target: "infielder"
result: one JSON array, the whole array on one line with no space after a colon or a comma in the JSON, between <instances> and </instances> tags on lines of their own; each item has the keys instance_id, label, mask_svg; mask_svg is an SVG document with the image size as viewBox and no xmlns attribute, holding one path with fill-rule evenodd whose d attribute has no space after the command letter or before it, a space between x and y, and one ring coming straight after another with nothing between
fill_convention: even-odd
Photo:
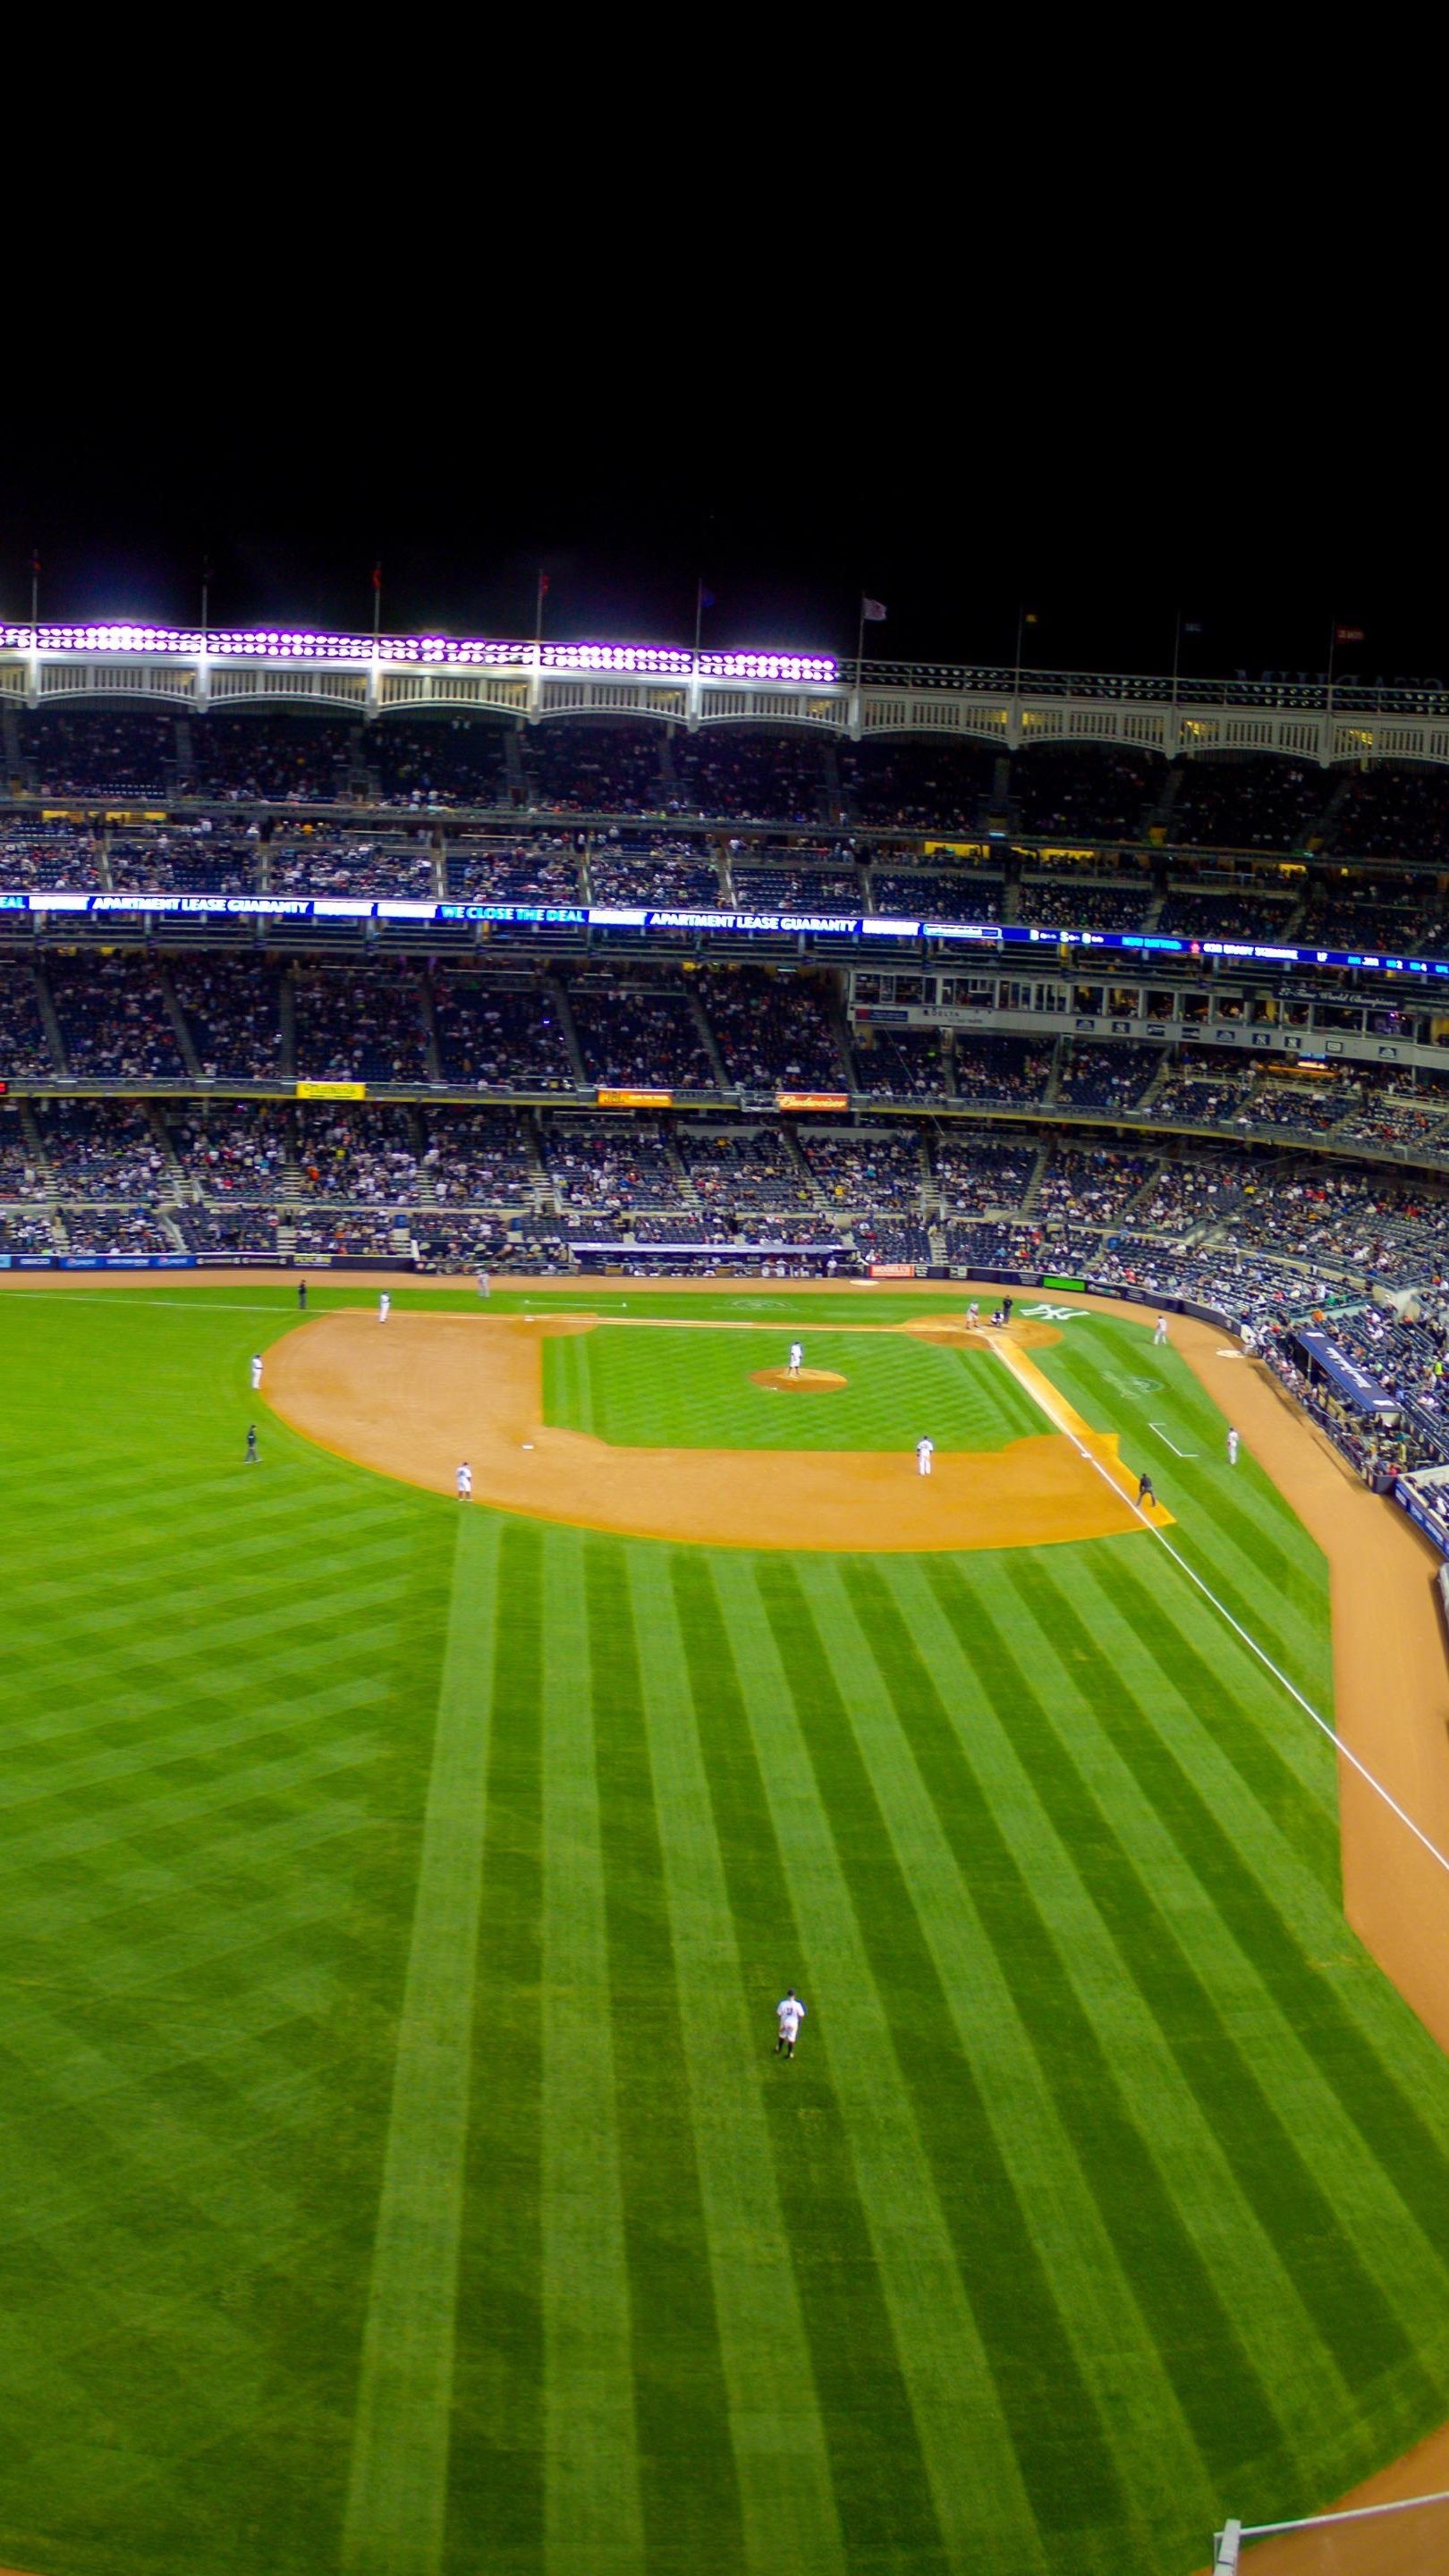
<instances>
[{"instance_id":1,"label":"infielder","mask_svg":"<svg viewBox=\"0 0 1449 2576\"><path fill-rule=\"evenodd\" d=\"M803 1345L793 1341L789 1347L787 1373L790 1377L799 1377L803 1363Z\"/></svg>"},{"instance_id":2,"label":"infielder","mask_svg":"<svg viewBox=\"0 0 1449 2576\"><path fill-rule=\"evenodd\" d=\"M807 2008L791 1988L777 2006L777 2039L774 2052L792 2058L801 2021L806 2017Z\"/></svg>"},{"instance_id":3,"label":"infielder","mask_svg":"<svg viewBox=\"0 0 1449 2576\"><path fill-rule=\"evenodd\" d=\"M1236 1428L1229 1428L1226 1437L1227 1454L1230 1467L1235 1467L1237 1462L1240 1442L1240 1436Z\"/></svg>"},{"instance_id":4,"label":"infielder","mask_svg":"<svg viewBox=\"0 0 1449 2576\"><path fill-rule=\"evenodd\" d=\"M245 1464L259 1464L256 1426L253 1422L248 1428L246 1439Z\"/></svg>"},{"instance_id":5,"label":"infielder","mask_svg":"<svg viewBox=\"0 0 1449 2576\"><path fill-rule=\"evenodd\" d=\"M457 1499L464 1501L470 1500L472 1492L471 1465L466 1460L459 1463L456 1472Z\"/></svg>"},{"instance_id":6,"label":"infielder","mask_svg":"<svg viewBox=\"0 0 1449 2576\"><path fill-rule=\"evenodd\" d=\"M1156 1319L1153 1337L1153 1343L1155 1347L1165 1345L1168 1339L1168 1323L1165 1315L1159 1314Z\"/></svg>"},{"instance_id":7,"label":"infielder","mask_svg":"<svg viewBox=\"0 0 1449 2576\"><path fill-rule=\"evenodd\" d=\"M250 1381L252 1392L258 1391L261 1387L263 1371L263 1363L261 1354L257 1353L252 1356L250 1363Z\"/></svg>"},{"instance_id":8,"label":"infielder","mask_svg":"<svg viewBox=\"0 0 1449 2576\"><path fill-rule=\"evenodd\" d=\"M391 1300L389 1292L381 1292L379 1299L379 1321L385 1323L390 1313Z\"/></svg>"},{"instance_id":9,"label":"infielder","mask_svg":"<svg viewBox=\"0 0 1449 2576\"><path fill-rule=\"evenodd\" d=\"M490 1275L486 1270L480 1269L475 1273L477 1292L480 1298L488 1299L490 1292Z\"/></svg>"},{"instance_id":10,"label":"infielder","mask_svg":"<svg viewBox=\"0 0 1449 2576\"><path fill-rule=\"evenodd\" d=\"M934 1452L934 1443L928 1436L924 1436L916 1443L916 1453L918 1465L918 1474L923 1477L929 1477L932 1472L932 1460Z\"/></svg>"}]
</instances>

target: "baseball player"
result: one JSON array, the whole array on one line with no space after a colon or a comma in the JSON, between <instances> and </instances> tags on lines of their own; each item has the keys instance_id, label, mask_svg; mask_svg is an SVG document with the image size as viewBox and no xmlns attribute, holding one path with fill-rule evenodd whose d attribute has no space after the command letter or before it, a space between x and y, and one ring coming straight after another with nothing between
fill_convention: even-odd
<instances>
[{"instance_id":1,"label":"baseball player","mask_svg":"<svg viewBox=\"0 0 1449 2576\"><path fill-rule=\"evenodd\" d=\"M245 1464L259 1464L256 1424L252 1423L248 1428L246 1439Z\"/></svg>"},{"instance_id":2,"label":"baseball player","mask_svg":"<svg viewBox=\"0 0 1449 2576\"><path fill-rule=\"evenodd\" d=\"M472 1492L472 1479L470 1463L465 1460L459 1463L456 1472L457 1499L464 1501L470 1500Z\"/></svg>"},{"instance_id":3,"label":"baseball player","mask_svg":"<svg viewBox=\"0 0 1449 2576\"><path fill-rule=\"evenodd\" d=\"M250 1363L250 1382L252 1391L256 1393L261 1387L263 1371L263 1362L260 1353L253 1353Z\"/></svg>"},{"instance_id":4,"label":"baseball player","mask_svg":"<svg viewBox=\"0 0 1449 2576\"><path fill-rule=\"evenodd\" d=\"M1138 1505L1142 1508L1155 1507L1156 1497L1150 1473L1144 1470L1139 1477Z\"/></svg>"},{"instance_id":5,"label":"baseball player","mask_svg":"<svg viewBox=\"0 0 1449 2576\"><path fill-rule=\"evenodd\" d=\"M1240 1442L1240 1436L1236 1428L1229 1427L1226 1437L1227 1455L1230 1467L1236 1467Z\"/></svg>"},{"instance_id":6,"label":"baseball player","mask_svg":"<svg viewBox=\"0 0 1449 2576\"><path fill-rule=\"evenodd\" d=\"M807 2008L791 1988L777 2006L777 2038L774 2052L792 2058L801 2022L806 2015Z\"/></svg>"},{"instance_id":7,"label":"baseball player","mask_svg":"<svg viewBox=\"0 0 1449 2576\"><path fill-rule=\"evenodd\" d=\"M1153 1346L1157 1347L1166 1344L1168 1337L1168 1324L1166 1316L1159 1313L1156 1318L1153 1337Z\"/></svg>"},{"instance_id":8,"label":"baseball player","mask_svg":"<svg viewBox=\"0 0 1449 2576\"><path fill-rule=\"evenodd\" d=\"M307 1307L307 1298L308 1292L307 1283L304 1279L298 1281L297 1296L297 1303L300 1311L305 1312Z\"/></svg>"},{"instance_id":9,"label":"baseball player","mask_svg":"<svg viewBox=\"0 0 1449 2576\"><path fill-rule=\"evenodd\" d=\"M918 1474L923 1477L929 1477L932 1472L932 1461L934 1453L934 1443L928 1436L924 1436L916 1443L916 1452L918 1467Z\"/></svg>"},{"instance_id":10,"label":"baseball player","mask_svg":"<svg viewBox=\"0 0 1449 2576\"><path fill-rule=\"evenodd\" d=\"M480 1298L487 1299L490 1294L490 1275L486 1270L480 1268L475 1273L477 1292Z\"/></svg>"},{"instance_id":11,"label":"baseball player","mask_svg":"<svg viewBox=\"0 0 1449 2576\"><path fill-rule=\"evenodd\" d=\"M968 1327L976 1327L979 1321L979 1301L974 1298L969 1301L967 1312L967 1321Z\"/></svg>"},{"instance_id":12,"label":"baseball player","mask_svg":"<svg viewBox=\"0 0 1449 2576\"><path fill-rule=\"evenodd\" d=\"M380 1293L379 1302L379 1321L385 1323L389 1316L391 1303L390 1293L384 1291Z\"/></svg>"},{"instance_id":13,"label":"baseball player","mask_svg":"<svg viewBox=\"0 0 1449 2576\"><path fill-rule=\"evenodd\" d=\"M788 1357L787 1374L792 1377L799 1377L803 1363L803 1347L798 1341L790 1343Z\"/></svg>"}]
</instances>

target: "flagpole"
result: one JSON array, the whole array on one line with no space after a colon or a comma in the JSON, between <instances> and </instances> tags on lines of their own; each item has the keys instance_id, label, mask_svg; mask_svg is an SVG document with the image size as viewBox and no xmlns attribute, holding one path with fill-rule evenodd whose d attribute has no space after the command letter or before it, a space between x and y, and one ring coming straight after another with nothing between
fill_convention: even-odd
<instances>
[{"instance_id":1,"label":"flagpole","mask_svg":"<svg viewBox=\"0 0 1449 2576\"><path fill-rule=\"evenodd\" d=\"M1333 696L1335 657L1337 634L1337 617L1335 612L1331 615L1327 681L1326 705L1328 752L1331 761L1332 753Z\"/></svg>"},{"instance_id":2,"label":"flagpole","mask_svg":"<svg viewBox=\"0 0 1449 2576\"><path fill-rule=\"evenodd\" d=\"M33 551L31 562L31 624L34 629L38 624L38 588L40 568L40 560L37 552Z\"/></svg>"},{"instance_id":3,"label":"flagpole","mask_svg":"<svg viewBox=\"0 0 1449 2576\"><path fill-rule=\"evenodd\" d=\"M373 575L374 606L373 621L373 639L376 646L380 632L380 613L382 588L381 567L380 563L375 565Z\"/></svg>"},{"instance_id":4,"label":"flagpole","mask_svg":"<svg viewBox=\"0 0 1449 2576\"><path fill-rule=\"evenodd\" d=\"M695 661L698 661L701 649L702 618L704 601L704 587L702 573L697 578L693 650Z\"/></svg>"},{"instance_id":5,"label":"flagpole","mask_svg":"<svg viewBox=\"0 0 1449 2576\"><path fill-rule=\"evenodd\" d=\"M544 602L547 588L548 576L541 567L538 572L536 602L535 643L541 645Z\"/></svg>"},{"instance_id":6,"label":"flagpole","mask_svg":"<svg viewBox=\"0 0 1449 2576\"><path fill-rule=\"evenodd\" d=\"M1175 718L1178 698L1180 651L1182 620L1180 605L1176 612L1172 673L1171 703Z\"/></svg>"},{"instance_id":7,"label":"flagpole","mask_svg":"<svg viewBox=\"0 0 1449 2576\"><path fill-rule=\"evenodd\" d=\"M1021 695L1022 649L1025 615L1024 603L1019 603L1016 631L1014 685L1014 697L1019 702Z\"/></svg>"},{"instance_id":8,"label":"flagpole","mask_svg":"<svg viewBox=\"0 0 1449 2576\"><path fill-rule=\"evenodd\" d=\"M863 592L860 596L860 605L857 636L856 677L857 695L863 690L863 644L866 596Z\"/></svg>"}]
</instances>

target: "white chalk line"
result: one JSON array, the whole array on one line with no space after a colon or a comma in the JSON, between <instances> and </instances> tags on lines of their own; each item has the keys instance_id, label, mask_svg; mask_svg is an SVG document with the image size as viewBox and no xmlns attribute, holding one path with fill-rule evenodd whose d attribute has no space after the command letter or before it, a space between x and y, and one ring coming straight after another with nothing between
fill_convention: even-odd
<instances>
[{"instance_id":1,"label":"white chalk line","mask_svg":"<svg viewBox=\"0 0 1449 2576\"><path fill-rule=\"evenodd\" d=\"M1199 1453L1184 1451L1177 1445L1159 1424L1150 1421L1148 1427L1179 1457L1185 1459L1196 1459Z\"/></svg>"},{"instance_id":2,"label":"white chalk line","mask_svg":"<svg viewBox=\"0 0 1449 2576\"><path fill-rule=\"evenodd\" d=\"M1316 1708L1278 1666L1136 1502L1124 1492L1088 1447L1058 1418L1048 1404L1036 1396L1041 1409L1099 1475L1122 1500L1248 1648L1342 1756L1443 1870L1449 1875L1449 1860ZM1005 1350L995 1343L992 1346L1009 1369L1011 1362ZM1030 1385L1030 1381L1017 1375L1017 1383Z\"/></svg>"}]
</instances>

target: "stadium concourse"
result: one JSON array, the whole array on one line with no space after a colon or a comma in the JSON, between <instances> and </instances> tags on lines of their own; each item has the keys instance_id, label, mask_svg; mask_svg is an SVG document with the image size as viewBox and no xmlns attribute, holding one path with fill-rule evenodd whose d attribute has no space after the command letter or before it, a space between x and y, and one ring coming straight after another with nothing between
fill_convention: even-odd
<instances>
[{"instance_id":1,"label":"stadium concourse","mask_svg":"<svg viewBox=\"0 0 1449 2576\"><path fill-rule=\"evenodd\" d=\"M952 2495L951 2414L897 2314L862 2321L823 2272L802 2291L817 2375L857 2331L906 2356L892 2439L924 2446L915 2541L850 2486L872 2407L854 2392L805 2483L827 2506L809 2568L843 2568L837 2509L868 2565L1048 2569L1193 2563L1150 2459L1127 2506L1091 2448L1097 2421L1132 2415L1112 2376L1140 2302L1179 2451L1206 2498L1209 2462L1320 2504L1378 2463L1377 2497L1444 2450L1381 2462L1449 2411L1436 2322L1412 2348L1411 2260L1439 2240L1437 2064L1422 2031L1449 2047L1449 1689L1429 1574L1449 1553L1449 1015L1449 766L1381 755L1324 709L1321 760L1294 747L1291 704L1270 751L1031 741L1019 708L994 739L747 721L129 705L113 679L105 699L0 691L0 1262L36 1351L27 1385L89 1384L74 1315L110 1310L184 1447L256 1330L263 1446L282 1440L311 1511L411 1531L452 1492L464 1428L473 1460L479 1600L526 1599L508 1654L545 1712L573 1689L540 1605L576 1643L601 1742L639 1718L623 1681L638 1623L705 1722L771 1727L792 1693L821 1783L815 1890L882 1826L907 1837L926 1810L879 1712L896 1712L929 1785L974 1798L909 1625L918 1610L964 1691L981 1648L992 1724L1028 1723L1052 1820L1132 1972L1179 2049L1183 2086L1207 2107L1215 2050L1232 2060L1207 2122L1242 2224L1231 2245L1172 2204L1204 2151L1184 2114L1172 2189L1148 2203L1179 2270L1103 2234L1062 2334L1027 2232L962 2302L976 2217L941 2255L940 2354L1004 2338L1000 2494L980 2531ZM844 1585L882 1678L870 1783L839 1766L853 1681L823 1726L801 1646ZM654 2132L620 2148L624 2212L608 2278L668 2342L672 2277L632 2215L630 2156L693 2177L688 2124L651 2077ZM685 2198L689 2282L690 2423L713 2421L713 2331L749 2342L707 2206ZM760 2576L781 2431L731 2385L726 2556ZM543 1950L499 1917L482 1955L504 2063L549 2139L529 2037ZM1134 1915L1163 1821L1203 1859L1186 1905L1192 1974L1169 1996ZM604 2442L634 2461L636 2530L596 2499L610 2564L668 2567L644 2393ZM488 2447L527 2406L460 2326L459 2477L497 2482ZM1330 2198L1293 2156L1302 2101L1371 2219L1341 2316ZM1038 2158L1007 2123L996 2214L1096 2209L1097 2179ZM881 1843L852 1898L885 1975L933 1975ZM470 1588L454 1585L448 1568L384 1655L402 1673L451 1607L438 1707L462 1711ZM1132 2033L1102 1951L1064 2097L1077 2118ZM1346 1976L1337 1879L1319 1844L1335 1785L1320 1729L1333 1706L1347 1918L1423 2023ZM653 1981L698 1980L700 1930L675 1885L637 1940ZM878 2243L873 2094L856 2067L834 2210L862 2184ZM1198 2346L1221 2258L1242 2289L1272 2268L1281 2307L1263 2365L1238 2296ZM942 1387L934 1475L900 1483L900 1388ZM639 1747L605 1858L637 1906L649 1763ZM1102 1728L1101 1770L1082 1790L1048 1747L1053 1690ZM1025 2016L1049 1945L1028 1903L999 1947ZM715 1586L765 1640L727 1710ZM1284 2094L1249 2134L1259 2072L1248 2034L1275 2016ZM531 2485L516 2564L572 2576ZM1015 1869L988 1798L975 1819L1000 1882L963 1880L988 1915ZM966 2089L937 2137L924 2091L901 2127L951 2170ZM484 2193L495 2212L526 2200L500 2118ZM1122 2261L1116 2344L1090 2345L1094 2283ZM362 2400L347 2514L401 2510L366 2474ZM1324 2426L1307 2433L1283 2391L1305 2349ZM1050 1688L1013 1662L1015 1618L1037 1620ZM1364 2069L1392 2070L1393 2120L1355 2108ZM1032 2429L1033 2390L1052 2385L1080 2431ZM498 1864L528 1917L535 1862L521 1840ZM1136 1741L1077 1584L1135 1691ZM789 1418L788 1466L762 1501L756 1461ZM785 1368L776 1316L806 1336L808 1367ZM691 2527L708 2562L715 2504L701 2486ZM959 1995L931 2024L955 2070ZM407 2013L389 2138L406 2127ZM192 1358L162 1343L180 1313L196 1314ZM988 2170L994 2117L974 2106L973 2155ZM116 1490L150 1492L151 1466L127 1457ZM439 2519L418 2568L451 2567ZM615 2155L603 2077L587 2105ZM1318 1557L1334 1609L1331 1697ZM1235 1667L1217 1740L1219 1654ZM378 1358L378 1291L397 1301ZM771 1547L803 1573L751 1570Z\"/></svg>"}]
</instances>

